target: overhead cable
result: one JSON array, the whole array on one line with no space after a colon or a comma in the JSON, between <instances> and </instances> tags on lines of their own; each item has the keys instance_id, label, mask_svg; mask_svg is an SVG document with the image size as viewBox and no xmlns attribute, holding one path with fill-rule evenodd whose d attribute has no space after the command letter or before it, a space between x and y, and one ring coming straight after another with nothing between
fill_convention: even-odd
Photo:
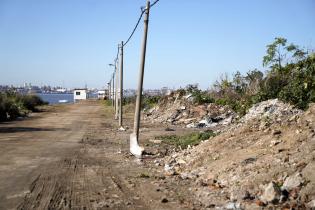
<instances>
[{"instance_id":1,"label":"overhead cable","mask_svg":"<svg viewBox=\"0 0 315 210\"><path fill-rule=\"evenodd\" d=\"M142 10L142 11L134 28L132 32L126 42L124 42L123 47L128 44L128 43L131 39L135 32L140 22L145 11L146 10Z\"/></svg>"},{"instance_id":2,"label":"overhead cable","mask_svg":"<svg viewBox=\"0 0 315 210\"><path fill-rule=\"evenodd\" d=\"M154 3L150 4L150 8L152 8L155 4L159 2L159 0L156 0Z\"/></svg>"},{"instance_id":3,"label":"overhead cable","mask_svg":"<svg viewBox=\"0 0 315 210\"><path fill-rule=\"evenodd\" d=\"M123 47L126 46L131 39L135 32L137 28L138 27L141 20L145 11L147 10L143 8L141 8L141 13L135 26L132 32L126 42L124 42ZM156 0L154 3L150 4L150 8L154 6L155 4L159 2L159 0Z\"/></svg>"}]
</instances>

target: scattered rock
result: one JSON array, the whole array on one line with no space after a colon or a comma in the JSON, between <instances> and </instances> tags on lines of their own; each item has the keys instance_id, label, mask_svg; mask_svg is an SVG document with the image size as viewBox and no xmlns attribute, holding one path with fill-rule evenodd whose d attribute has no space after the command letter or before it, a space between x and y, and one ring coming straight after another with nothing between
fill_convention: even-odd
<instances>
[{"instance_id":1,"label":"scattered rock","mask_svg":"<svg viewBox=\"0 0 315 210\"><path fill-rule=\"evenodd\" d=\"M274 130L272 134L275 135L280 135L282 132L279 130Z\"/></svg>"},{"instance_id":2,"label":"scattered rock","mask_svg":"<svg viewBox=\"0 0 315 210\"><path fill-rule=\"evenodd\" d=\"M302 185L304 181L301 174L299 173L297 173L293 175L286 178L284 182L282 188L281 186L281 190L285 190L290 191L301 186Z\"/></svg>"},{"instance_id":3,"label":"scattered rock","mask_svg":"<svg viewBox=\"0 0 315 210\"><path fill-rule=\"evenodd\" d=\"M240 203L229 202L231 203L227 203L224 207L224 209L229 209L227 210L234 209L232 210L241 209L240 206L241 208Z\"/></svg>"},{"instance_id":4,"label":"scattered rock","mask_svg":"<svg viewBox=\"0 0 315 210\"><path fill-rule=\"evenodd\" d=\"M168 199L166 198L164 198L160 201L163 203L167 203L168 201Z\"/></svg>"},{"instance_id":5,"label":"scattered rock","mask_svg":"<svg viewBox=\"0 0 315 210\"><path fill-rule=\"evenodd\" d=\"M242 161L243 166L244 165L252 163L253 163L258 159L255 157L251 157L249 158L248 158Z\"/></svg>"},{"instance_id":6,"label":"scattered rock","mask_svg":"<svg viewBox=\"0 0 315 210\"><path fill-rule=\"evenodd\" d=\"M178 159L177 162L179 164L187 164L185 163L187 162L182 159Z\"/></svg>"},{"instance_id":7,"label":"scattered rock","mask_svg":"<svg viewBox=\"0 0 315 210\"><path fill-rule=\"evenodd\" d=\"M150 139L149 142L156 144L161 144L162 142L162 140Z\"/></svg>"},{"instance_id":8,"label":"scattered rock","mask_svg":"<svg viewBox=\"0 0 315 210\"><path fill-rule=\"evenodd\" d=\"M264 187L264 191L261 197L260 198L261 201L267 204L268 203L278 203L279 199L280 201L281 191L280 189L275 182L271 182L265 186Z\"/></svg>"},{"instance_id":9,"label":"scattered rock","mask_svg":"<svg viewBox=\"0 0 315 210\"><path fill-rule=\"evenodd\" d=\"M174 131L176 130L168 127L166 129L165 127L165 131Z\"/></svg>"},{"instance_id":10,"label":"scattered rock","mask_svg":"<svg viewBox=\"0 0 315 210\"><path fill-rule=\"evenodd\" d=\"M277 145L282 142L281 140L277 139L276 140L272 140L270 143L270 147L276 146Z\"/></svg>"},{"instance_id":11,"label":"scattered rock","mask_svg":"<svg viewBox=\"0 0 315 210\"><path fill-rule=\"evenodd\" d=\"M306 207L311 209L315 209L315 199L311 201L306 204Z\"/></svg>"}]
</instances>

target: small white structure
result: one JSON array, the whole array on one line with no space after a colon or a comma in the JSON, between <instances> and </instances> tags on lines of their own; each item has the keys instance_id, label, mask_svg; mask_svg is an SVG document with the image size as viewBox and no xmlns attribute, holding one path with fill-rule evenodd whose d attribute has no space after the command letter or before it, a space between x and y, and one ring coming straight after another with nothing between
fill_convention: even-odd
<instances>
[{"instance_id":1,"label":"small white structure","mask_svg":"<svg viewBox=\"0 0 315 210\"><path fill-rule=\"evenodd\" d=\"M98 99L103 100L105 99L106 95L105 90L99 90L97 93Z\"/></svg>"},{"instance_id":2,"label":"small white structure","mask_svg":"<svg viewBox=\"0 0 315 210\"><path fill-rule=\"evenodd\" d=\"M86 100L88 98L87 89L74 89L74 93L73 91L74 96L74 100L75 102L81 100Z\"/></svg>"}]
</instances>

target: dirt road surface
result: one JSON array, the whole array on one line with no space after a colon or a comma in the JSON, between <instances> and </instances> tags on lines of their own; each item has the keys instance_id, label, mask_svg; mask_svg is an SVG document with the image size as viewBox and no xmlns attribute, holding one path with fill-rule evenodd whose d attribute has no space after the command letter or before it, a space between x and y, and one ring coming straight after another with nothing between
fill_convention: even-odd
<instances>
[{"instance_id":1,"label":"dirt road surface","mask_svg":"<svg viewBox=\"0 0 315 210\"><path fill-rule=\"evenodd\" d=\"M140 161L131 156L128 151L128 141L131 129L124 132L117 130L117 122L113 118L113 111L111 107L107 107L96 101L91 101L78 104L51 107L46 111L23 120L0 124L0 209L187 209L198 208L199 204L191 201L187 185L183 181L166 178L163 172L163 167L156 167L155 159L157 152L154 153L156 147L147 141L153 136L165 132L164 127L160 125L143 125L141 130L142 142L153 154ZM131 127L132 123L132 108L126 113L125 125Z\"/></svg>"}]
</instances>

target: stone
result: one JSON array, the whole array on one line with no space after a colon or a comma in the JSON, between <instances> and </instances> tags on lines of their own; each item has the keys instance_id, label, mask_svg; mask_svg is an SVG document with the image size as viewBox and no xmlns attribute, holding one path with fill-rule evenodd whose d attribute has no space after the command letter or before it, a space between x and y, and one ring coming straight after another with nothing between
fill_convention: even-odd
<instances>
[{"instance_id":1,"label":"stone","mask_svg":"<svg viewBox=\"0 0 315 210\"><path fill-rule=\"evenodd\" d=\"M274 130L272 134L275 135L280 135L282 132L279 130Z\"/></svg>"},{"instance_id":2,"label":"stone","mask_svg":"<svg viewBox=\"0 0 315 210\"><path fill-rule=\"evenodd\" d=\"M271 141L269 146L272 147L277 145L282 142L280 139L275 139L277 140L273 140Z\"/></svg>"},{"instance_id":3,"label":"stone","mask_svg":"<svg viewBox=\"0 0 315 210\"><path fill-rule=\"evenodd\" d=\"M306 207L311 209L315 209L315 199L311 201L306 204Z\"/></svg>"},{"instance_id":4,"label":"stone","mask_svg":"<svg viewBox=\"0 0 315 210\"><path fill-rule=\"evenodd\" d=\"M205 126L203 127L209 127L211 125L212 121L210 117L206 116L205 115L204 119L198 122L198 125L202 125L201 124Z\"/></svg>"},{"instance_id":5,"label":"stone","mask_svg":"<svg viewBox=\"0 0 315 210\"><path fill-rule=\"evenodd\" d=\"M257 161L257 158L255 157L251 157L249 158L248 158L242 161L242 164L245 165L253 163Z\"/></svg>"},{"instance_id":6,"label":"stone","mask_svg":"<svg viewBox=\"0 0 315 210\"><path fill-rule=\"evenodd\" d=\"M295 121L297 120L298 116L296 115L292 115L294 116L290 117L288 121L290 122Z\"/></svg>"},{"instance_id":7,"label":"stone","mask_svg":"<svg viewBox=\"0 0 315 210\"><path fill-rule=\"evenodd\" d=\"M174 168L168 164L165 164L164 169L166 171L170 171Z\"/></svg>"},{"instance_id":8,"label":"stone","mask_svg":"<svg viewBox=\"0 0 315 210\"><path fill-rule=\"evenodd\" d=\"M165 127L165 131L174 131L176 130L168 127L166 129Z\"/></svg>"},{"instance_id":9,"label":"stone","mask_svg":"<svg viewBox=\"0 0 315 210\"><path fill-rule=\"evenodd\" d=\"M158 144L162 143L162 140L150 139L149 142L156 144Z\"/></svg>"},{"instance_id":10,"label":"stone","mask_svg":"<svg viewBox=\"0 0 315 210\"><path fill-rule=\"evenodd\" d=\"M249 200L253 200L254 198L254 197L250 195L250 194L247 190L239 189L234 189L230 194L230 200L233 201Z\"/></svg>"},{"instance_id":11,"label":"stone","mask_svg":"<svg viewBox=\"0 0 315 210\"><path fill-rule=\"evenodd\" d=\"M195 179L197 176L195 174L191 173L181 173L180 175L181 179L185 180L188 179Z\"/></svg>"},{"instance_id":12,"label":"stone","mask_svg":"<svg viewBox=\"0 0 315 210\"><path fill-rule=\"evenodd\" d=\"M281 191L279 187L277 186L275 182L271 182L265 186L264 187L264 191L260 198L262 202L267 203L277 203L279 200L281 195Z\"/></svg>"},{"instance_id":13,"label":"stone","mask_svg":"<svg viewBox=\"0 0 315 210\"><path fill-rule=\"evenodd\" d=\"M195 127L199 126L194 123L189 123L191 124L186 125L186 128L197 128Z\"/></svg>"},{"instance_id":14,"label":"stone","mask_svg":"<svg viewBox=\"0 0 315 210\"><path fill-rule=\"evenodd\" d=\"M300 173L296 173L296 174L290 176L286 178L284 182L282 188L281 186L281 190L285 190L290 191L301 186L304 182L304 180L301 174Z\"/></svg>"},{"instance_id":15,"label":"stone","mask_svg":"<svg viewBox=\"0 0 315 210\"><path fill-rule=\"evenodd\" d=\"M223 125L228 125L232 123L234 117L232 116L230 116L222 120L222 122L219 122Z\"/></svg>"},{"instance_id":16,"label":"stone","mask_svg":"<svg viewBox=\"0 0 315 210\"><path fill-rule=\"evenodd\" d=\"M164 198L160 201L163 203L167 203L168 201L168 199L166 198Z\"/></svg>"},{"instance_id":17,"label":"stone","mask_svg":"<svg viewBox=\"0 0 315 210\"><path fill-rule=\"evenodd\" d=\"M182 160L184 159L181 159L177 160L177 163L180 164L186 164L186 161Z\"/></svg>"},{"instance_id":18,"label":"stone","mask_svg":"<svg viewBox=\"0 0 315 210\"><path fill-rule=\"evenodd\" d=\"M242 209L240 207L240 203L228 202L230 203L227 203L224 207L224 209L231 209L235 210L238 209Z\"/></svg>"}]
</instances>

